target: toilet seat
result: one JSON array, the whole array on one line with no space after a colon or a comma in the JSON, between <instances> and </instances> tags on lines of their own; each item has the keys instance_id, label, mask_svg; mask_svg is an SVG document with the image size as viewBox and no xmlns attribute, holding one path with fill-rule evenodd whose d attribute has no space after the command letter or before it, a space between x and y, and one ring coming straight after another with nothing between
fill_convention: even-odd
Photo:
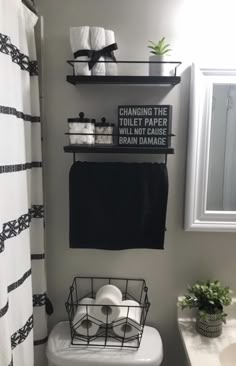
<instances>
[{"instance_id":1,"label":"toilet seat","mask_svg":"<svg viewBox=\"0 0 236 366\"><path fill-rule=\"evenodd\" d=\"M71 345L70 327L68 322L59 322L53 329L50 334L46 351L49 363L49 366L111 366L160 366L163 359L163 347L161 338L159 332L154 328L145 325L144 329L142 339L139 349L103 348L105 347L77 346Z\"/></svg>"}]
</instances>

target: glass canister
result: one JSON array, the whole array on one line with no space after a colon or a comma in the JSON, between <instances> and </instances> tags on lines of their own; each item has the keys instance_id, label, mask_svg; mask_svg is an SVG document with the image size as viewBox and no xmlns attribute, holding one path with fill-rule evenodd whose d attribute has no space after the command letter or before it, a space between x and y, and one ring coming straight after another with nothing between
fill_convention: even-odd
<instances>
[{"instance_id":1,"label":"glass canister","mask_svg":"<svg viewBox=\"0 0 236 366\"><path fill-rule=\"evenodd\" d=\"M113 144L113 138L114 124L106 122L106 118L102 117L101 122L95 123L95 143L98 144Z\"/></svg>"},{"instance_id":2,"label":"glass canister","mask_svg":"<svg viewBox=\"0 0 236 366\"><path fill-rule=\"evenodd\" d=\"M94 120L90 120L89 118L85 118L84 114L85 113L81 112L79 114L79 118L69 118L68 120L69 138L70 144L80 144L78 145L87 144L94 144L95 142L95 124Z\"/></svg>"}]
</instances>

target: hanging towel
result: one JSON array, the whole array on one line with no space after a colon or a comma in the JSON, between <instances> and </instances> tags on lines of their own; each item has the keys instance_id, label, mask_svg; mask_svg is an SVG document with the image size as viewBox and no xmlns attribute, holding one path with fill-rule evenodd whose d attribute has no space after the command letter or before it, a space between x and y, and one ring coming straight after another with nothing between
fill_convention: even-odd
<instances>
[{"instance_id":1,"label":"hanging towel","mask_svg":"<svg viewBox=\"0 0 236 366\"><path fill-rule=\"evenodd\" d=\"M110 45L115 43L115 38L114 31L110 30L105 30L105 45L106 47ZM105 63L106 73L106 75L117 75L117 64L114 62L108 62L110 63ZM111 58L105 57L106 61L113 61L113 59Z\"/></svg>"},{"instance_id":2,"label":"hanging towel","mask_svg":"<svg viewBox=\"0 0 236 366\"><path fill-rule=\"evenodd\" d=\"M168 177L166 165L162 163L106 163L84 162L75 162L71 167L69 180L70 192L70 248L91 248L115 250L134 248L144 248L163 249L164 242L168 189Z\"/></svg>"},{"instance_id":3,"label":"hanging towel","mask_svg":"<svg viewBox=\"0 0 236 366\"><path fill-rule=\"evenodd\" d=\"M74 54L78 51L89 50L91 49L90 44L89 30L89 26L83 26L79 27L71 27L70 30L70 40L72 51ZM75 57L75 60L84 61L86 62L79 63L75 63L74 66L75 75L91 75L91 72L88 65L89 58L86 54L85 56Z\"/></svg>"},{"instance_id":4,"label":"hanging towel","mask_svg":"<svg viewBox=\"0 0 236 366\"><path fill-rule=\"evenodd\" d=\"M105 46L105 29L100 27L90 27L90 39L91 49L95 51L97 51L103 49ZM105 65L104 61L104 57L100 57L99 62L94 65L92 69L92 75L105 75L106 73Z\"/></svg>"}]
</instances>

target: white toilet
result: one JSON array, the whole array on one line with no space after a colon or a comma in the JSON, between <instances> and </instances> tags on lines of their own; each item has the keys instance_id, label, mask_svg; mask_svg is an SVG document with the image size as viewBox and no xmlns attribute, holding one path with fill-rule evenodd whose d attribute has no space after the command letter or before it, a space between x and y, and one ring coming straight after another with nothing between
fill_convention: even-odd
<instances>
[{"instance_id":1,"label":"white toilet","mask_svg":"<svg viewBox=\"0 0 236 366\"><path fill-rule=\"evenodd\" d=\"M113 348L78 346L71 345L71 339L69 322L59 322L54 328L49 336L47 348L47 355L49 366L157 366L161 365L163 358L163 344L159 332L154 328L145 325L144 329L142 339L139 349Z\"/></svg>"}]
</instances>

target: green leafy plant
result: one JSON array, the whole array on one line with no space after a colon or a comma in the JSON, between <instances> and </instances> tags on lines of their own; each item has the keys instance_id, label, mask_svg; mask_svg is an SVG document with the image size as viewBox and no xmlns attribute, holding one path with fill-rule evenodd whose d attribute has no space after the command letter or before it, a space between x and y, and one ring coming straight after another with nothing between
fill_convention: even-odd
<instances>
[{"instance_id":1,"label":"green leafy plant","mask_svg":"<svg viewBox=\"0 0 236 366\"><path fill-rule=\"evenodd\" d=\"M170 44L166 43L165 41L165 37L164 37L159 41L157 42L149 41L150 45L147 47L151 49L151 51L150 52L155 55L165 55L169 53L171 51Z\"/></svg>"},{"instance_id":2,"label":"green leafy plant","mask_svg":"<svg viewBox=\"0 0 236 366\"><path fill-rule=\"evenodd\" d=\"M222 308L231 304L232 300L232 290L228 287L223 287L219 281L208 281L206 282L198 282L192 286L188 288L188 292L178 303L182 309L189 308L198 308L200 318L207 319L207 314L219 314L219 316L224 323L227 315Z\"/></svg>"}]
</instances>

